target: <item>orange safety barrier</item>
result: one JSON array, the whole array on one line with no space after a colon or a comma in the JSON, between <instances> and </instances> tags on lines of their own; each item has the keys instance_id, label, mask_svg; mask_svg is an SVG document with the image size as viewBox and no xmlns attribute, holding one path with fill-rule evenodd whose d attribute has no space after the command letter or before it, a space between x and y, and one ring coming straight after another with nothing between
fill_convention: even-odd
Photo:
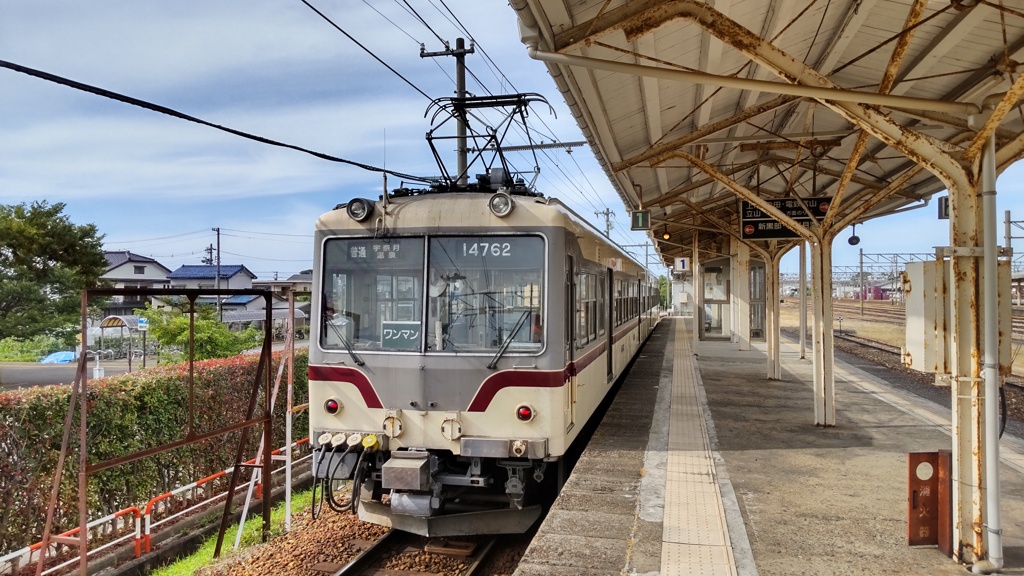
<instances>
[{"instance_id":1,"label":"orange safety barrier","mask_svg":"<svg viewBox=\"0 0 1024 576\"><path fill-rule=\"evenodd\" d=\"M87 529L92 528L131 514L134 518L134 556L138 559L142 554L142 545L145 544L145 553L151 552L151 541L152 515L154 510L159 503L183 492L197 488L226 475L234 469L228 468L150 499L144 507L144 514L138 507L132 506L87 523ZM0 570L4 570L3 565L8 564L12 569L10 573L16 573L19 558L28 555L30 560L32 554L39 551L42 547L42 542L38 542L29 546L0 557ZM69 537L79 534L80 528L76 527L58 535L62 537ZM128 536L125 536L89 552L96 552L112 545ZM293 442L293 447L309 443L309 437ZM282 447L272 451L271 455L278 455L285 452L286 448ZM258 485L258 493L262 495L262 481ZM257 460L253 458L245 463L252 464ZM143 518L145 523L145 528L143 531Z\"/></svg>"},{"instance_id":2,"label":"orange safety barrier","mask_svg":"<svg viewBox=\"0 0 1024 576\"><path fill-rule=\"evenodd\" d=\"M130 535L134 537L134 554L137 559L141 554L141 544L142 540L141 529L141 512L138 507L132 506L87 523L87 530L125 516L131 515L134 519L134 534ZM31 554L42 549L42 542L38 542L27 547L11 553L0 558L0 564L9 563L11 568L10 573L16 573L18 564L17 559L27 555L31 561ZM80 528L76 527L58 535L62 537L70 537L79 534ZM115 540L90 552L96 552L113 545L129 536L125 535ZM77 562L77 558L69 562L70 563Z\"/></svg>"}]
</instances>

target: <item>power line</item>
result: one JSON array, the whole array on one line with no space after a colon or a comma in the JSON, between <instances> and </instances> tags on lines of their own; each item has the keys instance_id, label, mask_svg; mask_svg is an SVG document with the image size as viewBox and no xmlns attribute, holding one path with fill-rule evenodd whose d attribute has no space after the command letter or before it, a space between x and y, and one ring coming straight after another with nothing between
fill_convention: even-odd
<instances>
[{"instance_id":1,"label":"power line","mask_svg":"<svg viewBox=\"0 0 1024 576\"><path fill-rule=\"evenodd\" d=\"M370 171L390 174L399 178L420 182L430 182L428 178L399 173L315 151L306 148L273 140L220 125L188 115L170 108L100 88L6 61L0 59L0 67L8 69L65 86L184 120L206 126L264 144L296 150L326 160L355 166Z\"/></svg>"},{"instance_id":2,"label":"power line","mask_svg":"<svg viewBox=\"0 0 1024 576\"><path fill-rule=\"evenodd\" d=\"M242 230L230 229L223 228L222 230L240 233L255 234L275 236L300 237L301 238L311 238L314 236L311 234L294 234L278 233L255 231Z\"/></svg>"},{"instance_id":3,"label":"power line","mask_svg":"<svg viewBox=\"0 0 1024 576\"><path fill-rule=\"evenodd\" d=\"M312 246L312 241L310 237L310 240L305 241L289 240L275 240L275 243L282 244L289 244L307 246ZM236 234L230 234L226 233L222 236L236 238L254 240L269 240L266 238L261 238L252 236L248 236Z\"/></svg>"},{"instance_id":4,"label":"power line","mask_svg":"<svg viewBox=\"0 0 1024 576\"><path fill-rule=\"evenodd\" d=\"M111 241L105 240L103 244L123 244L156 241L172 239L203 233L204 234L208 231L205 229L193 231L167 236L154 238L117 241Z\"/></svg>"},{"instance_id":5,"label":"power line","mask_svg":"<svg viewBox=\"0 0 1024 576\"><path fill-rule=\"evenodd\" d=\"M241 254L224 251L223 250L223 254L230 255L243 258L266 261L281 262L312 262L312 257L308 258L296 259L279 259L260 257Z\"/></svg>"},{"instance_id":6,"label":"power line","mask_svg":"<svg viewBox=\"0 0 1024 576\"><path fill-rule=\"evenodd\" d=\"M421 42L404 29L381 12L376 8L367 0L362 0L364 4L383 18L387 21L417 44L421 44Z\"/></svg>"},{"instance_id":7,"label":"power line","mask_svg":"<svg viewBox=\"0 0 1024 576\"><path fill-rule=\"evenodd\" d=\"M350 40L362 49L415 90L427 98L432 99L427 94L372 52L324 14L318 10L306 0L299 0L344 35Z\"/></svg>"},{"instance_id":8,"label":"power line","mask_svg":"<svg viewBox=\"0 0 1024 576\"><path fill-rule=\"evenodd\" d=\"M407 0L402 0L402 3L408 8L409 12L423 24L437 39L439 41L447 47L448 47L448 43L443 39L409 3Z\"/></svg>"}]
</instances>

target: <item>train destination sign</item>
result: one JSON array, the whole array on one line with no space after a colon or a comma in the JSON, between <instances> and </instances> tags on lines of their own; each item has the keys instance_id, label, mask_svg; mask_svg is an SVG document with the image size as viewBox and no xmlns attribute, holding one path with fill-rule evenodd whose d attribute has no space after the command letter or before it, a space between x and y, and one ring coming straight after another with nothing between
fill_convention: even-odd
<instances>
[{"instance_id":1,"label":"train destination sign","mask_svg":"<svg viewBox=\"0 0 1024 576\"><path fill-rule=\"evenodd\" d=\"M747 201L742 201L740 225L741 238L747 240L784 239L796 239L800 237L797 233L788 228L768 214ZM765 199L773 206L806 227L812 225L812 220L796 199ZM819 222L826 214L832 198L804 198L803 202Z\"/></svg>"}]
</instances>

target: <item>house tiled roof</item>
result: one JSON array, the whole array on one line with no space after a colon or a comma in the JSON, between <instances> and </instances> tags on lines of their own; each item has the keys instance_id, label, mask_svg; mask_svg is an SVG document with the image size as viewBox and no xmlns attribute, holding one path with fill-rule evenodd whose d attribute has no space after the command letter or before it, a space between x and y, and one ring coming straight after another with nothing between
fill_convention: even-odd
<instances>
[{"instance_id":1,"label":"house tiled roof","mask_svg":"<svg viewBox=\"0 0 1024 576\"><path fill-rule=\"evenodd\" d=\"M162 265L156 259L135 254L129 251L105 251L104 254L108 264L106 271L112 270L126 263L131 262L153 264L170 271Z\"/></svg>"},{"instance_id":2,"label":"house tiled roof","mask_svg":"<svg viewBox=\"0 0 1024 576\"><path fill-rule=\"evenodd\" d=\"M195 280L210 279L216 279L217 266L213 265L183 265L168 275L168 279L178 279L182 280L189 279ZM231 278L237 274L242 273L249 275L252 280L258 278L243 265L222 265L220 267L220 278Z\"/></svg>"}]
</instances>

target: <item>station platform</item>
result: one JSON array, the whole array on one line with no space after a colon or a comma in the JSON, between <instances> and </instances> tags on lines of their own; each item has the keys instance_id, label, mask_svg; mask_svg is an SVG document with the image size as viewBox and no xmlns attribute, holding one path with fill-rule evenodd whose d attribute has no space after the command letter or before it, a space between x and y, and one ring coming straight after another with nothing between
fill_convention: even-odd
<instances>
[{"instance_id":1,"label":"station platform","mask_svg":"<svg viewBox=\"0 0 1024 576\"><path fill-rule=\"evenodd\" d=\"M515 572L517 576L562 575L793 575L882 574L962 575L968 571L933 547L907 546L907 454L951 448L949 410L896 387L850 364L836 360L836 427L822 428L813 425L812 361L800 359L797 346L782 344L783 380L767 380L765 345L742 352L731 342L699 342L695 356L688 318L665 318L652 335ZM1024 442L1005 435L1001 442L1002 519L1005 567L999 574L1024 574Z\"/></svg>"}]
</instances>

